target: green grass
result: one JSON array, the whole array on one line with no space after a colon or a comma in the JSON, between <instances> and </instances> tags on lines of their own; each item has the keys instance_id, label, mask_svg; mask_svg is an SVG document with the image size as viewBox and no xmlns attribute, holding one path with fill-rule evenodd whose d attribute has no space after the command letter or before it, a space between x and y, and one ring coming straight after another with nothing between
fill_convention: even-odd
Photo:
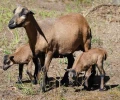
<instances>
[{"instance_id":1,"label":"green grass","mask_svg":"<svg viewBox=\"0 0 120 100\"><path fill-rule=\"evenodd\" d=\"M74 13L72 12L76 13L80 12L80 8L81 7L77 6L74 8L70 5L68 4L66 7L66 11L64 12L70 13Z\"/></svg>"},{"instance_id":2,"label":"green grass","mask_svg":"<svg viewBox=\"0 0 120 100\"><path fill-rule=\"evenodd\" d=\"M57 16L56 11L49 11L39 10L41 11L37 12L39 17L40 15L43 19L47 17L56 17Z\"/></svg>"},{"instance_id":3,"label":"green grass","mask_svg":"<svg viewBox=\"0 0 120 100\"><path fill-rule=\"evenodd\" d=\"M20 90L21 90L22 93L26 95L36 95L38 92L34 90L33 85L32 87L32 83L30 84L25 85L27 84L16 84L16 87Z\"/></svg>"},{"instance_id":4,"label":"green grass","mask_svg":"<svg viewBox=\"0 0 120 100\"><path fill-rule=\"evenodd\" d=\"M97 44L98 46L102 46L103 44L103 42L100 37L93 37L91 43L93 44Z\"/></svg>"},{"instance_id":5,"label":"green grass","mask_svg":"<svg viewBox=\"0 0 120 100\"><path fill-rule=\"evenodd\" d=\"M59 61L60 64L68 64L68 61L66 57L64 58L60 58Z\"/></svg>"},{"instance_id":6,"label":"green grass","mask_svg":"<svg viewBox=\"0 0 120 100\"><path fill-rule=\"evenodd\" d=\"M20 36L19 31L15 30L14 30L10 40L8 38L10 37L6 37L6 34L4 34L1 40L0 44L3 50L3 53L6 54L10 54L14 51L15 51L16 46L17 46L22 39L21 34Z\"/></svg>"}]
</instances>

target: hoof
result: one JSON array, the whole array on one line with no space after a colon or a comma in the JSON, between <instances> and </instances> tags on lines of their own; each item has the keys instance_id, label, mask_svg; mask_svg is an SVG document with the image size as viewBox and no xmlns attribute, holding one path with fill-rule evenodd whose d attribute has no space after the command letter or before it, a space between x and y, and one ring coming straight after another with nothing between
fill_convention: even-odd
<instances>
[{"instance_id":1,"label":"hoof","mask_svg":"<svg viewBox=\"0 0 120 100\"><path fill-rule=\"evenodd\" d=\"M22 84L22 81L18 81L15 83L19 84Z\"/></svg>"},{"instance_id":2,"label":"hoof","mask_svg":"<svg viewBox=\"0 0 120 100\"><path fill-rule=\"evenodd\" d=\"M19 80L15 83L22 84L22 81L19 77L18 79Z\"/></svg>"},{"instance_id":3,"label":"hoof","mask_svg":"<svg viewBox=\"0 0 120 100\"><path fill-rule=\"evenodd\" d=\"M60 85L68 86L69 85L69 81L67 80L61 80Z\"/></svg>"},{"instance_id":4,"label":"hoof","mask_svg":"<svg viewBox=\"0 0 120 100\"><path fill-rule=\"evenodd\" d=\"M65 81L62 79L60 83L61 85L65 84Z\"/></svg>"},{"instance_id":5,"label":"hoof","mask_svg":"<svg viewBox=\"0 0 120 100\"><path fill-rule=\"evenodd\" d=\"M44 83L42 82L40 82L40 88L44 94L45 91L46 93L46 86L42 84Z\"/></svg>"},{"instance_id":6,"label":"hoof","mask_svg":"<svg viewBox=\"0 0 120 100\"><path fill-rule=\"evenodd\" d=\"M99 91L106 91L106 88L100 88Z\"/></svg>"},{"instance_id":7,"label":"hoof","mask_svg":"<svg viewBox=\"0 0 120 100\"><path fill-rule=\"evenodd\" d=\"M82 90L90 91L91 89L88 87L84 86L84 88Z\"/></svg>"},{"instance_id":8,"label":"hoof","mask_svg":"<svg viewBox=\"0 0 120 100\"><path fill-rule=\"evenodd\" d=\"M46 90L45 87L42 87L42 91L43 93L47 91Z\"/></svg>"},{"instance_id":9,"label":"hoof","mask_svg":"<svg viewBox=\"0 0 120 100\"><path fill-rule=\"evenodd\" d=\"M41 90L44 94L46 91L46 87L42 87L41 85Z\"/></svg>"},{"instance_id":10,"label":"hoof","mask_svg":"<svg viewBox=\"0 0 120 100\"><path fill-rule=\"evenodd\" d=\"M37 80L33 80L32 82L35 86L37 84Z\"/></svg>"}]
</instances>

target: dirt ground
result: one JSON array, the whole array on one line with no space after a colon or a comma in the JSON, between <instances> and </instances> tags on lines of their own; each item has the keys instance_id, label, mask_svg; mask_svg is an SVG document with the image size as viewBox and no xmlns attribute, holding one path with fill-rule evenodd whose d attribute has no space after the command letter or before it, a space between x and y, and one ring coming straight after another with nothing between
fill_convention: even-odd
<instances>
[{"instance_id":1,"label":"dirt ground","mask_svg":"<svg viewBox=\"0 0 120 100\"><path fill-rule=\"evenodd\" d=\"M93 4L81 4L77 9L80 9L79 13L83 14L87 20L91 28L92 32L92 47L100 47L105 48L108 54L108 57L104 64L104 68L106 73L105 82L105 86L107 90L103 92L99 91L99 86L98 86L100 77L96 74L95 82L95 86L94 90L88 91L86 91L82 90L82 86L76 87L70 87L60 86L56 87L55 80L60 81L65 72L64 70L67 66L65 59L59 59L61 58L54 59L52 60L48 74L49 78L49 80L53 81L52 88L48 88L48 90L45 94L40 91L40 87L39 84L35 85L32 85L26 73L26 68L24 69L23 76L23 84L17 84L18 70L18 65L16 65L5 71L2 70L2 67L0 69L0 99L3 100L119 100L120 96L120 65L120 12L120 6L118 5L111 5L113 4L108 5L110 0L106 0L103 2L96 2L102 0L94 0ZM71 10L76 9L76 6L75 0L36 0L37 4L36 2L33 6L32 4L33 2L29 4L29 6L32 10L32 7L37 14L38 9L43 10L50 12L53 11L57 11L55 12L59 14L56 16L60 16L70 12L68 11ZM2 66L4 53L2 48L0 48L0 65ZM10 41L11 39L11 35L9 34L10 30L5 33L8 40ZM27 5L27 1L23 0L19 1L19 0L16 2ZM21 33L24 37L25 32ZM55 78L60 76L60 79ZM66 6L68 7L66 11ZM81 10L81 6L83 7ZM37 20L38 16L36 16Z\"/></svg>"}]
</instances>

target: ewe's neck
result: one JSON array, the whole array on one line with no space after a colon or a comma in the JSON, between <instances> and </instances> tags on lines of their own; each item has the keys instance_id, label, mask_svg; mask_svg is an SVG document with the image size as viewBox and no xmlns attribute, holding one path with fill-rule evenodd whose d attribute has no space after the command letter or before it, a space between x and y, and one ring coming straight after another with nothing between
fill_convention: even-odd
<instances>
[{"instance_id":1,"label":"ewe's neck","mask_svg":"<svg viewBox=\"0 0 120 100\"><path fill-rule=\"evenodd\" d=\"M32 42L34 44L36 43L35 39L36 41L38 36L42 36L45 40L47 42L48 44L48 42L45 36L40 27L35 19L33 15L30 15L28 19L28 23L25 27L28 37L31 43Z\"/></svg>"},{"instance_id":2,"label":"ewe's neck","mask_svg":"<svg viewBox=\"0 0 120 100\"><path fill-rule=\"evenodd\" d=\"M28 16L28 20L26 24L28 24L24 26L26 27L24 27L26 31L27 35L29 39L30 46L33 52L35 52L35 46L37 41L37 37L38 33L37 35L36 23L34 18L33 15L29 15L31 16Z\"/></svg>"}]
</instances>

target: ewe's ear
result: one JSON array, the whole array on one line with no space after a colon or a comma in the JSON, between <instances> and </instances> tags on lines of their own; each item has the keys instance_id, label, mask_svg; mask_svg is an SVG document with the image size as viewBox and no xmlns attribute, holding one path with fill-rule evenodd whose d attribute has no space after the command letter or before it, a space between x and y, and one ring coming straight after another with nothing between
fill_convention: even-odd
<instances>
[{"instance_id":1,"label":"ewe's ear","mask_svg":"<svg viewBox=\"0 0 120 100\"><path fill-rule=\"evenodd\" d=\"M21 12L21 14L25 15L30 14L34 14L34 13L26 8L23 8Z\"/></svg>"}]
</instances>

